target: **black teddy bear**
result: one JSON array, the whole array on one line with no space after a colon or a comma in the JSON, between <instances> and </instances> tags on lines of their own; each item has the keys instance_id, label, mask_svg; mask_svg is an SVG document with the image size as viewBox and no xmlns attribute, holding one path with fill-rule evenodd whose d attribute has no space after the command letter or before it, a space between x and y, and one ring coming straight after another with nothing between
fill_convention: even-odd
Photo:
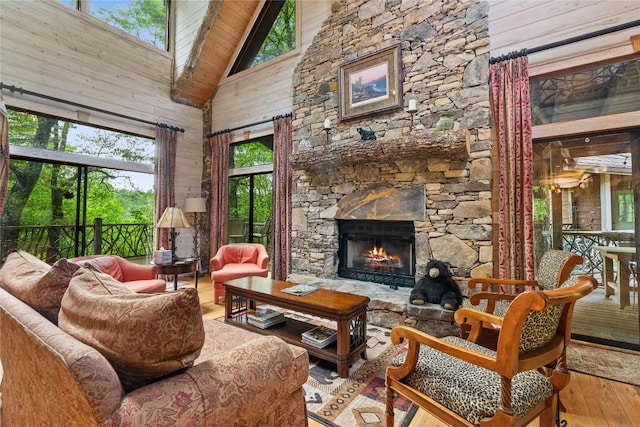
<instances>
[{"instance_id":1,"label":"black teddy bear","mask_svg":"<svg viewBox=\"0 0 640 427\"><path fill-rule=\"evenodd\" d=\"M457 310L462 304L463 297L458 284L452 279L452 275L448 267L444 262L437 260L430 260L426 266L426 274L416 284L412 290L410 296L410 303L418 305L422 305L426 303L432 303L439 304L444 308L448 310Z\"/></svg>"}]
</instances>

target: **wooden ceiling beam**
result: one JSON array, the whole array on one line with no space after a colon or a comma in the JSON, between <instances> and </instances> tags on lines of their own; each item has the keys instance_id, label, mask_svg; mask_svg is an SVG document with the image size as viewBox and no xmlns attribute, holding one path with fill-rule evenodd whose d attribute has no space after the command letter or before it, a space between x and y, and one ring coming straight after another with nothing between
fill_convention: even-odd
<instances>
[{"instance_id":1,"label":"wooden ceiling beam","mask_svg":"<svg viewBox=\"0 0 640 427\"><path fill-rule=\"evenodd\" d=\"M261 2L257 0L249 1L223 1L211 3L193 45L190 55L182 72L176 79L172 87L171 96L174 101L201 107L213 96L225 71L232 60L239 44L243 41L247 28L251 23L254 15Z\"/></svg>"}]
</instances>

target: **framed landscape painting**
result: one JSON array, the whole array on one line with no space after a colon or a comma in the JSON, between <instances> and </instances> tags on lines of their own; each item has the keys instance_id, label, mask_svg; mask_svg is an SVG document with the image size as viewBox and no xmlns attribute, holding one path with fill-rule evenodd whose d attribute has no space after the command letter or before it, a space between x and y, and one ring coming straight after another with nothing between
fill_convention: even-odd
<instances>
[{"instance_id":1,"label":"framed landscape painting","mask_svg":"<svg viewBox=\"0 0 640 427\"><path fill-rule=\"evenodd\" d=\"M350 120L401 108L403 104L402 95L401 50L400 43L393 46L344 64L339 67L339 115L340 121Z\"/></svg>"}]
</instances>

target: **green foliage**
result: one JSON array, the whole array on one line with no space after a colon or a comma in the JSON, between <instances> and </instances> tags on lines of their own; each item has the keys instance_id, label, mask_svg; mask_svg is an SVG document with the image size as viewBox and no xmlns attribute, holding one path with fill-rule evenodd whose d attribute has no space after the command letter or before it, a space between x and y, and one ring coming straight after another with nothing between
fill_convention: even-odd
<instances>
[{"instance_id":1,"label":"green foliage","mask_svg":"<svg viewBox=\"0 0 640 427\"><path fill-rule=\"evenodd\" d=\"M534 186L533 189L534 194L533 205L533 217L534 221L546 221L549 215L548 209L548 205L546 189L543 187L538 186ZM537 194L541 197L536 197Z\"/></svg>"},{"instance_id":2,"label":"green foliage","mask_svg":"<svg viewBox=\"0 0 640 427\"><path fill-rule=\"evenodd\" d=\"M166 44L166 9L163 0L132 0L127 8L117 7L110 9L102 7L98 9L96 16L103 21L132 35L140 39L151 43L155 46L165 50Z\"/></svg>"},{"instance_id":3,"label":"green foliage","mask_svg":"<svg viewBox=\"0 0 640 427\"><path fill-rule=\"evenodd\" d=\"M230 167L236 168L261 165L273 163L273 144L270 138L266 139L262 139L244 143L233 144L230 148Z\"/></svg>"},{"instance_id":4,"label":"green foliage","mask_svg":"<svg viewBox=\"0 0 640 427\"><path fill-rule=\"evenodd\" d=\"M83 166L54 164L35 160L19 160L12 157L9 179L9 198L2 217L2 225L26 226L75 225L77 216L82 213L82 200L78 200L78 178ZM153 142L147 139L95 129L70 137L70 129L87 128L56 120L13 111L9 111L9 136L12 145L38 148L54 151L76 152L99 157L151 163L153 157ZM87 167L87 190L86 211L87 225L91 226L95 218L102 218L103 224L145 223L153 224L154 195L152 191L140 191L133 183L133 178L125 172L92 167ZM57 236L51 229L49 247L69 245L63 236ZM123 179L129 183L122 184Z\"/></svg>"},{"instance_id":5,"label":"green foliage","mask_svg":"<svg viewBox=\"0 0 640 427\"><path fill-rule=\"evenodd\" d=\"M230 150L230 168L239 168L269 164L273 163L273 140L269 137L231 145ZM264 222L272 217L272 198L273 178L271 173L267 174L251 174L253 181L253 208L254 222ZM229 217L249 219L251 188L251 178L247 176L230 178L229 183Z\"/></svg>"},{"instance_id":6,"label":"green foliage","mask_svg":"<svg viewBox=\"0 0 640 427\"><path fill-rule=\"evenodd\" d=\"M279 56L294 49L296 44L296 17L295 0L285 0L281 10L265 39L251 66L257 65Z\"/></svg>"}]
</instances>

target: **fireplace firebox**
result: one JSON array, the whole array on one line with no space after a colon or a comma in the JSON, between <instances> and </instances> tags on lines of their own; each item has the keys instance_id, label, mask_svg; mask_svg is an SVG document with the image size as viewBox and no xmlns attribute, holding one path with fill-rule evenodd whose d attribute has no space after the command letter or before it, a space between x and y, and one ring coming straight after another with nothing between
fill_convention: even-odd
<instances>
[{"instance_id":1,"label":"fireplace firebox","mask_svg":"<svg viewBox=\"0 0 640 427\"><path fill-rule=\"evenodd\" d=\"M346 220L338 220L339 242L338 256L339 262L338 273L340 277L385 284L393 288L402 287L413 287L415 282L415 228L413 222L409 221Z\"/></svg>"}]
</instances>

